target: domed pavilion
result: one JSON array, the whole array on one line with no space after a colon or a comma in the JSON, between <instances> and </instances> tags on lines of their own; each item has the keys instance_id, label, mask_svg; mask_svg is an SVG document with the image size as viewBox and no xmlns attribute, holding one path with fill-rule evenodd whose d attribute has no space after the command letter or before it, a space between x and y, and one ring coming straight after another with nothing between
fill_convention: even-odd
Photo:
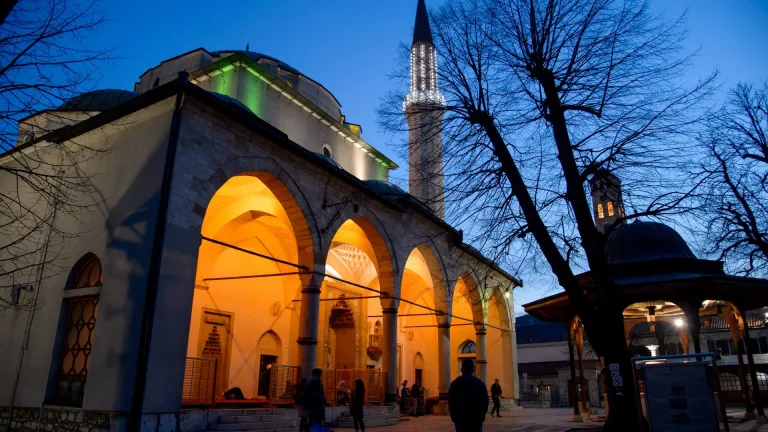
<instances>
[{"instance_id":1,"label":"domed pavilion","mask_svg":"<svg viewBox=\"0 0 768 432\"><path fill-rule=\"evenodd\" d=\"M768 352L768 338L759 334L768 324L768 280L728 275L723 271L723 262L697 258L685 241L674 229L662 223L639 220L617 226L610 231L607 247L607 255L613 279L619 290L624 319L625 335L629 349L639 355L688 354L721 350L724 359L719 363L721 386L727 402L744 402L747 417L765 419L762 400L768 395L768 365L762 357ZM569 330L568 344L571 362L571 381L577 383L576 368L583 378L583 326L566 293L562 292L524 305L525 312L543 321L565 323ZM602 173L591 185L596 224L600 230L610 230L623 215L620 181L612 174ZM589 299L595 299L596 291L590 271L576 276ZM578 403L574 403L574 414L579 415ZM579 356L572 355L575 347Z\"/></svg>"}]
</instances>

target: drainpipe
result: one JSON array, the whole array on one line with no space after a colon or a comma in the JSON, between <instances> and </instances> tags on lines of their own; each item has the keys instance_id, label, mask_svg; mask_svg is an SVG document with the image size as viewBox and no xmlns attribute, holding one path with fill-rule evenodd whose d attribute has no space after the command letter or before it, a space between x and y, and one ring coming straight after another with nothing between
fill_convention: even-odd
<instances>
[{"instance_id":1,"label":"drainpipe","mask_svg":"<svg viewBox=\"0 0 768 432\"><path fill-rule=\"evenodd\" d=\"M185 72L180 72L176 83L179 88L176 98L172 119L160 193L160 198L150 263L145 302L143 314L136 373L133 392L131 410L127 423L127 430L139 431L141 427L141 420L146 388L146 382L150 352L159 281L159 276L165 237L168 206L171 190L171 185L181 122L182 106L186 89L189 83L189 74Z\"/></svg>"}]
</instances>

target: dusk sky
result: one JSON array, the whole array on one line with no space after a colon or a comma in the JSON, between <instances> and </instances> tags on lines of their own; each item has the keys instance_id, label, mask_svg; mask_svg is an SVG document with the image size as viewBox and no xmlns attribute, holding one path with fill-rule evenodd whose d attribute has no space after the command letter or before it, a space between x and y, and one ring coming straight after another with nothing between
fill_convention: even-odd
<instances>
[{"instance_id":1,"label":"dusk sky","mask_svg":"<svg viewBox=\"0 0 768 432\"><path fill-rule=\"evenodd\" d=\"M143 72L164 60L200 47L210 50L244 49L249 42L251 50L277 57L323 85L337 97L348 120L362 125L364 139L394 159L402 168L392 174L397 178L407 177L407 163L399 158L391 145L395 139L377 129L376 110L381 100L395 83L387 77L394 70L398 44L410 41L417 0L303 0L216 2L191 0L183 3L155 1L130 1L106 0L101 3L109 21L98 33L98 43L117 47L116 55L122 57L105 72L99 87L133 89L133 84ZM768 77L768 0L720 0L664 1L656 0L653 4L657 11L666 13L670 18L680 15L688 6L689 48L701 50L689 75L680 79L695 80L718 68L724 88L740 82L760 82ZM515 307L517 314L522 311L521 305L553 292L534 285L516 292ZM427 0L428 7L437 7L441 1Z\"/></svg>"}]
</instances>

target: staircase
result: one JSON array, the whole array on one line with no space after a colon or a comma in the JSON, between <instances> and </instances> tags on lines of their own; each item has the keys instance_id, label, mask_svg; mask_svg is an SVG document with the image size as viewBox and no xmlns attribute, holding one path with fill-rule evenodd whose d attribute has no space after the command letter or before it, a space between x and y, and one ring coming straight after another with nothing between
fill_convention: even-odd
<instances>
[{"instance_id":1,"label":"staircase","mask_svg":"<svg viewBox=\"0 0 768 432\"><path fill-rule=\"evenodd\" d=\"M249 431L272 432L294 431L298 430L299 422L296 409L276 409L263 408L259 409L238 409L222 411L218 418L216 423L209 426L209 431Z\"/></svg>"},{"instance_id":2,"label":"staircase","mask_svg":"<svg viewBox=\"0 0 768 432\"><path fill-rule=\"evenodd\" d=\"M370 427L388 426L397 424L399 420L397 417L393 417L394 406L365 406L363 411L364 415L363 421L364 421L366 429ZM338 418L338 428L354 428L354 423L353 418L351 417L348 409L345 409Z\"/></svg>"}]
</instances>

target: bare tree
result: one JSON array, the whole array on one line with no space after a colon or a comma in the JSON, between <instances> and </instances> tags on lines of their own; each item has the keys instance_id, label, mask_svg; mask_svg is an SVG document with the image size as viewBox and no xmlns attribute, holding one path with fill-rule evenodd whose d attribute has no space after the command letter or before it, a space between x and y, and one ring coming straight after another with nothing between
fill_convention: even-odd
<instances>
[{"instance_id":1,"label":"bare tree","mask_svg":"<svg viewBox=\"0 0 768 432\"><path fill-rule=\"evenodd\" d=\"M734 271L744 274L765 277L768 273L768 168L768 81L760 87L742 84L733 89L725 106L710 117L708 127L701 140L708 154L700 173L706 180L705 192L702 196L702 206L699 214L705 222L703 226L706 252L719 255Z\"/></svg>"},{"instance_id":2,"label":"bare tree","mask_svg":"<svg viewBox=\"0 0 768 432\"><path fill-rule=\"evenodd\" d=\"M588 190L589 179L605 169L621 178L624 184L626 212L615 224L640 216L659 217L690 211L687 200L696 185L687 181L681 166L689 160L685 151L691 144L692 127L701 119L701 100L708 95L714 75L689 88L680 83L690 57L681 54L682 20L670 22L650 12L646 2L603 0L450 0L432 14L436 50L440 60L439 81L446 104L422 104L418 108L443 112L443 154L446 197L453 210L448 217L472 233L482 249L500 260L510 256L514 260L542 257L585 325L594 350L608 363L619 363L624 386L609 386L610 414L605 428L619 430L640 430L629 352L626 347L622 312L606 254L608 235L595 226ZM392 94L380 111L382 127L395 131L403 131L402 94ZM575 275L578 268L590 269L598 300L589 302Z\"/></svg>"},{"instance_id":3,"label":"bare tree","mask_svg":"<svg viewBox=\"0 0 768 432\"><path fill-rule=\"evenodd\" d=\"M73 0L24 0L10 4L9 11L2 10L3 20L0 24L0 151L0 180L5 186L0 196L0 287L11 294L0 298L0 310L7 308L25 309L34 307L34 296L24 295L23 287L34 289L43 276L43 267L47 274L55 269L60 246L77 233L64 231L56 221L60 217L74 218L98 202L88 177L83 174L77 165L105 151L91 148L83 142L68 141L58 144L47 142L44 137L53 130L86 119L91 113L63 111L51 111L90 88L95 83L98 66L111 58L110 50L88 48L89 38L104 21L94 2Z\"/></svg>"}]
</instances>

